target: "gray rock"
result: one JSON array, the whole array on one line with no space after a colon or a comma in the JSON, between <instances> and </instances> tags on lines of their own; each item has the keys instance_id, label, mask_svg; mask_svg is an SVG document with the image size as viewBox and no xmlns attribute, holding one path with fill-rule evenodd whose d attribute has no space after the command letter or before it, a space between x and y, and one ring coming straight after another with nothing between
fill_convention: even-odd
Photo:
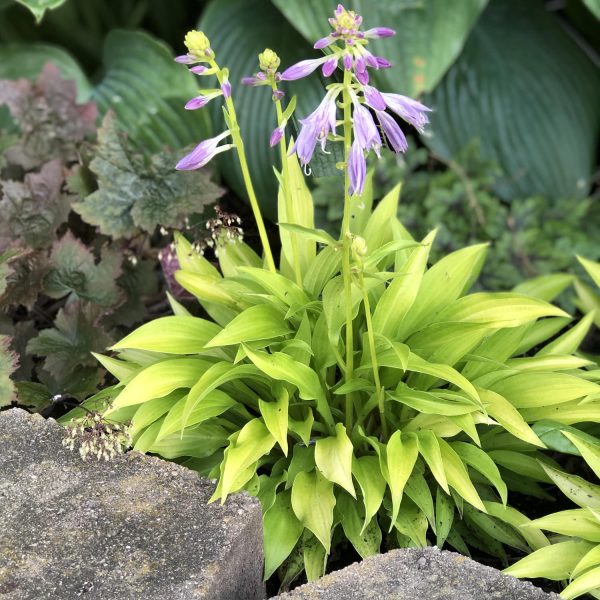
<instances>
[{"instance_id":1,"label":"gray rock","mask_svg":"<svg viewBox=\"0 0 600 600\"><path fill-rule=\"evenodd\" d=\"M212 483L177 465L135 453L129 453L110 462L82 461L77 453L62 447L63 428L55 422L14 409L0 414L0 599L5 600L66 600L82 598L109 600L239 600L264 598L261 512L257 501L246 495L231 496L225 505L206 504L214 488Z\"/></svg>"},{"instance_id":2,"label":"gray rock","mask_svg":"<svg viewBox=\"0 0 600 600\"><path fill-rule=\"evenodd\" d=\"M282 600L513 600L561 600L557 594L548 594L528 582L523 582L489 567L484 566L459 554L432 547L423 549L403 549L372 557L326 576L314 583L303 585L290 592L276 597Z\"/></svg>"}]
</instances>

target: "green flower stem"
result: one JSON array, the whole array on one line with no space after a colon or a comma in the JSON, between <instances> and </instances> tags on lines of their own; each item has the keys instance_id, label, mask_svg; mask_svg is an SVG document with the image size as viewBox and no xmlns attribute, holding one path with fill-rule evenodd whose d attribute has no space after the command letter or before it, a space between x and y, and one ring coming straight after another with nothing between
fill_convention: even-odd
<instances>
[{"instance_id":1,"label":"green flower stem","mask_svg":"<svg viewBox=\"0 0 600 600\"><path fill-rule=\"evenodd\" d=\"M351 72L345 69L343 83L343 111L344 117L343 121L344 141L345 172L344 183L344 210L341 235L343 247L342 267L346 314L346 350L345 381L349 383L353 379L354 355L353 323L352 312L352 294L351 287L352 283L351 262L350 202L349 187L349 177L347 167L350 153L352 124L351 115L351 100L349 91L351 83ZM346 429L352 431L354 413L353 394L348 392L345 403Z\"/></svg>"},{"instance_id":2,"label":"green flower stem","mask_svg":"<svg viewBox=\"0 0 600 600\"><path fill-rule=\"evenodd\" d=\"M241 135L234 104L231 97L225 99L225 103L231 123L230 128L233 144L235 145L242 174L261 241L267 265L270 271L276 273L276 268L266 230L256 195L253 186L249 170L243 142ZM211 67L215 69L219 84L223 84L223 73L214 60L208 61Z\"/></svg>"},{"instance_id":3,"label":"green flower stem","mask_svg":"<svg viewBox=\"0 0 600 600\"><path fill-rule=\"evenodd\" d=\"M290 221L293 208L289 177L289 172L287 156L287 146L286 137L284 133L279 143L282 169L282 185L286 208L287 220L289 223ZM298 286L302 287L302 277L297 246L297 237L295 233L290 233L293 259L293 268L296 282ZM283 124L283 113L280 99L275 101L277 117L277 123L279 127ZM277 91L276 81L272 81L272 86L273 92Z\"/></svg>"},{"instance_id":4,"label":"green flower stem","mask_svg":"<svg viewBox=\"0 0 600 600\"><path fill-rule=\"evenodd\" d=\"M378 368L374 332L372 322L372 317L367 289L364 284L364 279L362 273L360 275L360 284L363 296L363 301L365 309L365 314L371 358L372 367L378 402L378 406L381 425L382 439L387 441L388 437L387 423L385 416L384 391L381 385Z\"/></svg>"}]
</instances>

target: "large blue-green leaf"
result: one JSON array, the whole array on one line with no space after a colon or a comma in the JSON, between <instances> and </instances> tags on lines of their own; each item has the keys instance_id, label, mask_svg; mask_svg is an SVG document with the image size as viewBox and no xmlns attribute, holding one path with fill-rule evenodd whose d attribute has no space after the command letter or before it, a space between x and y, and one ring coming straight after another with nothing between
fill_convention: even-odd
<instances>
[{"instance_id":1,"label":"large blue-green leaf","mask_svg":"<svg viewBox=\"0 0 600 600\"><path fill-rule=\"evenodd\" d=\"M393 69L380 71L376 78L387 90L413 95L432 90L460 53L469 32L487 3L487 0L462 0L458 2L443 0L355 0L347 7L362 15L365 29L377 26L391 27L397 31L397 36L392 40L386 39L373 41L370 46L375 54L387 57L394 65ZM331 32L327 19L332 16L338 0L272 0L294 26L312 43Z\"/></svg>"},{"instance_id":2,"label":"large blue-green leaf","mask_svg":"<svg viewBox=\"0 0 600 600\"><path fill-rule=\"evenodd\" d=\"M58 47L40 43L15 43L0 44L0 79L13 79L24 78L35 80L46 63L51 62L57 67L64 79L76 81L79 102L83 102L89 98L91 91L91 86L86 76L77 62L69 53Z\"/></svg>"},{"instance_id":3,"label":"large blue-green leaf","mask_svg":"<svg viewBox=\"0 0 600 600\"><path fill-rule=\"evenodd\" d=\"M165 44L144 33L119 30L112 30L106 38L103 55L105 76L92 92L92 98L97 102L101 113L111 109L116 113L119 123L129 134L135 143L146 151L159 151L166 145L177 149L198 140L207 135L206 114L201 111L187 111L182 107L188 99L196 94L197 86L193 76L185 67L174 62L172 52Z\"/></svg>"},{"instance_id":4,"label":"large blue-green leaf","mask_svg":"<svg viewBox=\"0 0 600 600\"><path fill-rule=\"evenodd\" d=\"M240 124L253 180L259 201L269 217L275 219L277 204L277 182L273 174L273 165L279 164L277 150L269 147L269 135L276 126L275 112L269 88L246 88L239 83L242 77L251 75L258 70L258 53L269 47L280 55L283 67L310 55L311 48L282 16L277 9L265 0L212 0L203 14L199 27L206 33L210 40L220 66L229 68L237 114ZM298 95L297 116L304 117L316 107L324 91L317 78L313 77L293 84L291 92ZM242 178L235 154L229 151L221 159L223 175L230 186L241 196L246 196ZM215 132L225 128L219 102L214 102L213 116Z\"/></svg>"},{"instance_id":5,"label":"large blue-green leaf","mask_svg":"<svg viewBox=\"0 0 600 600\"><path fill-rule=\"evenodd\" d=\"M482 158L498 162L505 176L498 184L498 191L505 197L539 194L550 198L583 197L588 193L594 168L596 142L600 123L600 75L589 58L552 16L545 12L540 2L523 2L519 0L492 0L474 29L459 59L427 101L433 107L430 146L445 159L453 158L472 138L479 138Z\"/></svg>"}]
</instances>

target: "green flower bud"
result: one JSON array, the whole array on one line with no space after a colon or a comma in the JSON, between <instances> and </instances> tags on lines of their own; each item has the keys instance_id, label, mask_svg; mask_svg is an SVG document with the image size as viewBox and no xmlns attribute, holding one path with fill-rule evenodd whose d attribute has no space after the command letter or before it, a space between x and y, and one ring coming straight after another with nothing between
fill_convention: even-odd
<instances>
[{"instance_id":1,"label":"green flower bud","mask_svg":"<svg viewBox=\"0 0 600 600\"><path fill-rule=\"evenodd\" d=\"M200 58L207 56L212 52L210 48L210 41L202 31L191 30L186 34L184 42L188 49L189 53Z\"/></svg>"},{"instance_id":2,"label":"green flower bud","mask_svg":"<svg viewBox=\"0 0 600 600\"><path fill-rule=\"evenodd\" d=\"M263 52L259 54L259 65L261 70L266 72L270 71L275 72L279 66L281 61L277 54L267 47Z\"/></svg>"},{"instance_id":3,"label":"green flower bud","mask_svg":"<svg viewBox=\"0 0 600 600\"><path fill-rule=\"evenodd\" d=\"M367 253L367 244L364 238L358 236L354 236L351 245L351 249L354 254L359 257L364 257Z\"/></svg>"}]
</instances>

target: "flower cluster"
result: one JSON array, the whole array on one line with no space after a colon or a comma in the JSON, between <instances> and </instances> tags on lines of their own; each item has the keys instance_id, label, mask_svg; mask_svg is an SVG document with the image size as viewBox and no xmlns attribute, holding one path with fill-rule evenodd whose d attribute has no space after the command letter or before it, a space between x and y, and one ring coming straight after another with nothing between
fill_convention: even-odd
<instances>
[{"instance_id":1,"label":"flower cluster","mask_svg":"<svg viewBox=\"0 0 600 600\"><path fill-rule=\"evenodd\" d=\"M207 220L206 224L206 228L211 236L205 242L207 246L212 247L227 243L231 243L243 240L243 230L240 226L242 222L240 216L223 211L217 204L214 208L216 214L215 218Z\"/></svg>"},{"instance_id":2,"label":"flower cluster","mask_svg":"<svg viewBox=\"0 0 600 600\"><path fill-rule=\"evenodd\" d=\"M333 30L331 34L317 41L313 46L317 49L327 49L325 56L315 59L304 60L284 70L279 77L284 81L296 80L311 74L321 65L324 77L330 77L340 64L352 76L350 85L336 84L329 86L327 94L314 112L300 122L302 127L294 148L301 163L305 165L311 160L316 144L320 143L323 150L328 136L335 135L338 96L346 89L351 100L354 137L348 159L347 165L351 194L362 195L366 174L366 154L372 149L379 157L383 134L392 150L397 153L407 151L406 137L390 111L422 132L428 121L427 113L430 109L414 99L399 94L382 92L369 84L369 69L377 70L392 66L387 59L372 54L366 47L370 39L391 37L396 33L391 29L381 26L361 32L362 17L353 11L348 11L340 3L329 21Z\"/></svg>"},{"instance_id":3,"label":"flower cluster","mask_svg":"<svg viewBox=\"0 0 600 600\"><path fill-rule=\"evenodd\" d=\"M112 423L107 420L99 412L91 411L77 423L66 427L67 434L61 444L73 451L78 442L81 459L86 460L89 455L94 456L99 460L103 459L107 461L124 452L124 450L132 444L132 439L127 426L122 424Z\"/></svg>"},{"instance_id":4,"label":"flower cluster","mask_svg":"<svg viewBox=\"0 0 600 600\"><path fill-rule=\"evenodd\" d=\"M212 100L221 96L226 99L231 96L231 83L229 82L227 69L220 70L214 61L215 55L210 45L210 41L202 31L189 31L185 38L185 44L188 50L187 54L176 57L176 62L189 65L195 65L190 67L190 71L199 76L217 75L221 87L202 91L199 95L188 101L184 107L188 110L196 110L204 107ZM221 141L231 135L231 131L228 129L218 135L201 142L194 150L179 161L175 168L179 170L194 170L202 167L218 154L228 150L234 146L230 144L218 145Z\"/></svg>"}]
</instances>

